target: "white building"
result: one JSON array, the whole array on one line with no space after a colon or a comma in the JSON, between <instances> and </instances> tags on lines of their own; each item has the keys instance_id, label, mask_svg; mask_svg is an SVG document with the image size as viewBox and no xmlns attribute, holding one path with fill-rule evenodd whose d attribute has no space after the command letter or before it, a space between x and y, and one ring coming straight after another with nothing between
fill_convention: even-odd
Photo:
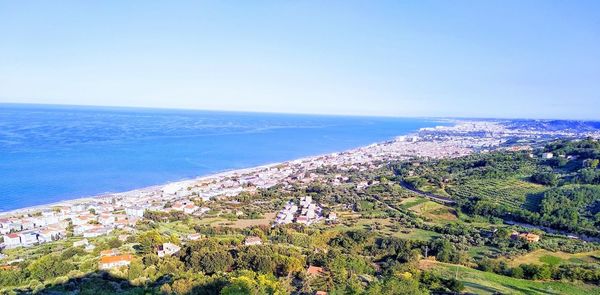
<instances>
[{"instance_id":1,"label":"white building","mask_svg":"<svg viewBox=\"0 0 600 295\"><path fill-rule=\"evenodd\" d=\"M553 153L549 152L544 153L542 155L542 159L550 159L554 157Z\"/></svg>"},{"instance_id":2,"label":"white building","mask_svg":"<svg viewBox=\"0 0 600 295\"><path fill-rule=\"evenodd\" d=\"M85 246L89 245L89 241L87 239L83 239L83 240L76 241L73 243L73 247L78 247Z\"/></svg>"},{"instance_id":3,"label":"white building","mask_svg":"<svg viewBox=\"0 0 600 295\"><path fill-rule=\"evenodd\" d=\"M19 234L14 233L10 233L8 234L3 236L4 240L4 243L6 247L11 248L21 246L21 240Z\"/></svg>"},{"instance_id":4,"label":"white building","mask_svg":"<svg viewBox=\"0 0 600 295\"><path fill-rule=\"evenodd\" d=\"M165 244L159 246L157 250L157 255L160 257L170 256L180 251L181 248L178 246L174 244L170 243L163 243Z\"/></svg>"},{"instance_id":5,"label":"white building","mask_svg":"<svg viewBox=\"0 0 600 295\"><path fill-rule=\"evenodd\" d=\"M145 209L137 206L132 206L134 207L129 207L125 209L126 214L130 216L143 217Z\"/></svg>"},{"instance_id":6,"label":"white building","mask_svg":"<svg viewBox=\"0 0 600 295\"><path fill-rule=\"evenodd\" d=\"M260 237L246 237L245 242L244 240L244 245L248 246L255 245L261 245L262 243L262 241Z\"/></svg>"},{"instance_id":7,"label":"white building","mask_svg":"<svg viewBox=\"0 0 600 295\"><path fill-rule=\"evenodd\" d=\"M38 239L38 235L34 233L20 233L19 236L21 240L21 244L26 247L31 246L39 242Z\"/></svg>"}]
</instances>

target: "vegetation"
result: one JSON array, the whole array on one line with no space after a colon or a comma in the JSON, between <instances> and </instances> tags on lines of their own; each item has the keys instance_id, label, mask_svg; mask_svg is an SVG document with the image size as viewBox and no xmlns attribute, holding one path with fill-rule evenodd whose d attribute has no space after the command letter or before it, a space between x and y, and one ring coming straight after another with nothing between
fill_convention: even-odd
<instances>
[{"instance_id":1,"label":"vegetation","mask_svg":"<svg viewBox=\"0 0 600 295\"><path fill-rule=\"evenodd\" d=\"M5 250L4 266L0 270L0 293L50 293L75 292L87 294L312 294L323 289L332 294L452 294L466 292L481 294L513 293L534 294L598 294L600 289L600 246L596 239L600 222L600 184L596 183L600 145L592 140L553 142L531 152L501 151L453 159L435 160L414 159L396 163L379 163L379 168L360 171L326 167L313 171L321 176L319 181L287 187L278 186L228 199L204 203L211 211L200 217L171 212L147 212L144 221L139 223L134 234L117 231L108 236L88 239L97 248L87 251L72 244L80 238L73 237L34 247ZM287 202L309 194L323 207L323 213L337 212L339 220L334 223L319 223L309 227L296 224L272 227L269 223L276 212ZM109 249L132 254L134 258L130 265L103 271L98 270L100 251ZM166 242L178 245L182 248L172 256L158 257L156 248ZM259 237L263 244L248 246L244 245L245 237ZM533 233L542 237L536 242L519 237L518 233ZM349 180L334 185L332 181L338 175L345 175ZM541 159L542 152L553 152L557 159ZM185 240L190 233L198 233L202 237L196 241ZM434 199L431 194L437 195L454 203ZM367 188L357 188L357 183L368 183Z\"/></svg>"}]
</instances>

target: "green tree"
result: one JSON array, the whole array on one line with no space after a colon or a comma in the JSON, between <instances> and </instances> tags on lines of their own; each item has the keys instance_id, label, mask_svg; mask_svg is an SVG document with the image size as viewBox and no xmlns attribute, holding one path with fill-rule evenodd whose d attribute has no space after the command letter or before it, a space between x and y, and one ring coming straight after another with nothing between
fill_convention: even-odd
<instances>
[{"instance_id":1,"label":"green tree","mask_svg":"<svg viewBox=\"0 0 600 295\"><path fill-rule=\"evenodd\" d=\"M45 255L32 262L27 268L27 270L30 274L30 277L37 280L42 281L64 275L75 268L71 263L65 261L58 255L48 254L50 255Z\"/></svg>"}]
</instances>

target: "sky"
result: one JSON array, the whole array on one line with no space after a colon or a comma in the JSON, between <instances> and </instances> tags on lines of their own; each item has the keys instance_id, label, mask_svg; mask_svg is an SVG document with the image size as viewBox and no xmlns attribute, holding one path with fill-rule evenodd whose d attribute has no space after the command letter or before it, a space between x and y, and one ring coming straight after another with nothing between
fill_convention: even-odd
<instances>
[{"instance_id":1,"label":"sky","mask_svg":"<svg viewBox=\"0 0 600 295\"><path fill-rule=\"evenodd\" d=\"M16 1L0 0L0 102L153 107L270 112L393 116L600 119L600 1L492 1L341 1Z\"/></svg>"}]
</instances>

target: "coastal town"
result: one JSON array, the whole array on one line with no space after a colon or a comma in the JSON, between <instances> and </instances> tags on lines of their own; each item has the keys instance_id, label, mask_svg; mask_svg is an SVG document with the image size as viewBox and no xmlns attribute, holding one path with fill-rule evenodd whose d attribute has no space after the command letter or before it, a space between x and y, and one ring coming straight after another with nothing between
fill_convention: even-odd
<instances>
[{"instance_id":1,"label":"coastal town","mask_svg":"<svg viewBox=\"0 0 600 295\"><path fill-rule=\"evenodd\" d=\"M335 167L342 171L374 169L391 161L419 158L430 159L459 157L476 152L485 152L499 148L528 149L535 139L541 139L582 136L574 132L521 129L510 129L501 123L484 121L459 121L452 125L433 128L424 128L415 134L399 137L392 140L346 151L246 169L226 172L210 176L127 192L110 194L96 197L62 202L58 204L18 210L0 215L0 233L3 239L0 249L27 247L63 239L70 235L81 238L76 244L89 250L95 246L87 240L105 235L117 230L132 233L136 231L136 224L145 217L146 211L176 211L201 218L211 210L211 202L222 200L244 193L252 194L259 190L278 185L286 186L306 184L322 180L315 170L324 167ZM327 221L335 221L337 217L334 211L323 217L322 207L308 196L295 200L291 200L278 212L272 221L273 226L295 223L307 225ZM132 257L115 253L109 253L100 257L102 269L120 266ZM178 251L175 245L165 244L163 249L158 250L161 255L170 255ZM349 181L346 176L339 174L331 181L333 185ZM600 138L599 132L589 132L586 136ZM203 200L199 206L194 200Z\"/></svg>"}]
</instances>

